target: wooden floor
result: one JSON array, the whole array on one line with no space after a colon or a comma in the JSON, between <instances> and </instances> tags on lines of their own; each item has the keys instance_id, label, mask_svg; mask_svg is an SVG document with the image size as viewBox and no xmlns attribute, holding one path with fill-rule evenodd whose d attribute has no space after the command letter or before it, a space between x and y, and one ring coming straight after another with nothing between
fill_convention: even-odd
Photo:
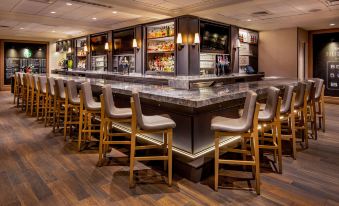
<instances>
[{"instance_id":1,"label":"wooden floor","mask_svg":"<svg viewBox=\"0 0 339 206\"><path fill-rule=\"evenodd\" d=\"M0 92L0 205L139 205L339 205L339 106L333 105L326 105L327 121L327 134L320 132L318 141L310 140L310 149L298 152L296 162L287 156L283 158L283 176L269 171L261 174L262 182L261 187L262 193L259 197L252 191L237 189L219 189L219 192L215 192L211 189L212 177L200 183L194 183L174 175L174 184L171 188L162 183L163 179L157 172L142 164L137 164L141 183L136 185L136 189L128 189L128 165L124 159L125 155L114 149L113 155L118 156L121 161L116 161L110 166L99 168L95 166L98 158L96 151L89 151L81 153L76 152L75 147L72 143L65 143L61 134L53 134L51 128L46 128L34 118L30 118L16 109L12 103L12 96L7 92Z\"/></svg>"}]
</instances>

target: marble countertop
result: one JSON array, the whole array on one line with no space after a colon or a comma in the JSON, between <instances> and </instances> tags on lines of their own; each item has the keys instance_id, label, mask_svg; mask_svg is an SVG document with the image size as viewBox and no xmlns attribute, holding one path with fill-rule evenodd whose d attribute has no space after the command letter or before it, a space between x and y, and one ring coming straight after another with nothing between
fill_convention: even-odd
<instances>
[{"instance_id":1,"label":"marble countertop","mask_svg":"<svg viewBox=\"0 0 339 206\"><path fill-rule=\"evenodd\" d=\"M239 78L251 76L264 75L262 74L244 74L234 73L226 75L218 76L217 76L213 74L209 75L179 76L158 75L148 75L137 73L122 74L122 73L106 71L93 71L89 70L85 71L77 70L73 70L71 71L67 71L67 73L72 74L83 74L104 75L108 75L125 77L138 78L162 79L171 80L178 80L191 81L198 80L196 81L209 80L221 79L230 78Z\"/></svg>"},{"instance_id":2,"label":"marble countertop","mask_svg":"<svg viewBox=\"0 0 339 206\"><path fill-rule=\"evenodd\" d=\"M294 84L298 81L296 79L276 78L265 78L264 80L260 81L241 83L230 84L217 87L200 88L189 90L174 89L174 88L168 86L150 85L129 82L125 82L92 78L53 74L52 77L71 80L72 79L79 83L87 81L96 86L102 86L105 84L110 84L113 92L121 94L130 95L133 90L140 92L140 97L162 102L194 108L199 108L232 100L243 98L245 97L248 90L256 91L258 94L262 94L266 93L266 89L272 86L280 87L284 85Z\"/></svg>"}]
</instances>

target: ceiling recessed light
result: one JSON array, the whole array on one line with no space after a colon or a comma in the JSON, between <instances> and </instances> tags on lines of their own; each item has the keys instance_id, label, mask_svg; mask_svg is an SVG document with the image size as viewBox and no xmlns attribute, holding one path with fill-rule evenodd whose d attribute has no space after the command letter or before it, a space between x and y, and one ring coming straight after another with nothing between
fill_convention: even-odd
<instances>
[{"instance_id":1,"label":"ceiling recessed light","mask_svg":"<svg viewBox=\"0 0 339 206\"><path fill-rule=\"evenodd\" d=\"M112 11L113 14L117 14L117 11Z\"/></svg>"},{"instance_id":2,"label":"ceiling recessed light","mask_svg":"<svg viewBox=\"0 0 339 206\"><path fill-rule=\"evenodd\" d=\"M335 26L337 24L332 23L328 24L331 26Z\"/></svg>"},{"instance_id":3,"label":"ceiling recessed light","mask_svg":"<svg viewBox=\"0 0 339 206\"><path fill-rule=\"evenodd\" d=\"M92 20L96 20L98 18L94 17L93 16Z\"/></svg>"},{"instance_id":4,"label":"ceiling recessed light","mask_svg":"<svg viewBox=\"0 0 339 206\"><path fill-rule=\"evenodd\" d=\"M49 12L52 14L53 14L57 13L54 11Z\"/></svg>"},{"instance_id":5,"label":"ceiling recessed light","mask_svg":"<svg viewBox=\"0 0 339 206\"><path fill-rule=\"evenodd\" d=\"M66 5L68 6L72 6L72 3L67 2Z\"/></svg>"},{"instance_id":6,"label":"ceiling recessed light","mask_svg":"<svg viewBox=\"0 0 339 206\"><path fill-rule=\"evenodd\" d=\"M19 29L23 30L25 28L22 27Z\"/></svg>"},{"instance_id":7,"label":"ceiling recessed light","mask_svg":"<svg viewBox=\"0 0 339 206\"><path fill-rule=\"evenodd\" d=\"M57 31L54 30L51 32L55 33Z\"/></svg>"},{"instance_id":8,"label":"ceiling recessed light","mask_svg":"<svg viewBox=\"0 0 339 206\"><path fill-rule=\"evenodd\" d=\"M248 23L249 22L253 21L251 19L247 19Z\"/></svg>"}]
</instances>

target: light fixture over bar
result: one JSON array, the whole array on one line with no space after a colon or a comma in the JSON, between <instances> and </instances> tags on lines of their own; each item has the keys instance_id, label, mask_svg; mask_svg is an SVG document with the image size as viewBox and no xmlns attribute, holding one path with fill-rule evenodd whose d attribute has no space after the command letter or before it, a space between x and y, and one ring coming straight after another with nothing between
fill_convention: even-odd
<instances>
[{"instance_id":1,"label":"light fixture over bar","mask_svg":"<svg viewBox=\"0 0 339 206\"><path fill-rule=\"evenodd\" d=\"M108 42L106 42L104 48L106 49L104 50L109 50L109 46Z\"/></svg>"},{"instance_id":2,"label":"light fixture over bar","mask_svg":"<svg viewBox=\"0 0 339 206\"><path fill-rule=\"evenodd\" d=\"M88 48L86 44L84 46L84 52L88 52Z\"/></svg>"},{"instance_id":3,"label":"light fixture over bar","mask_svg":"<svg viewBox=\"0 0 339 206\"><path fill-rule=\"evenodd\" d=\"M136 39L134 37L132 45L133 47L134 48L138 50L139 50L138 44Z\"/></svg>"},{"instance_id":4,"label":"light fixture over bar","mask_svg":"<svg viewBox=\"0 0 339 206\"><path fill-rule=\"evenodd\" d=\"M178 46L178 49L181 50L184 46L183 42L182 35L183 34L179 33L177 35L177 41L176 42Z\"/></svg>"},{"instance_id":5,"label":"light fixture over bar","mask_svg":"<svg viewBox=\"0 0 339 206\"><path fill-rule=\"evenodd\" d=\"M199 33L195 33L194 36L194 41L192 45L193 46L197 46L195 45L200 44L200 37Z\"/></svg>"}]
</instances>

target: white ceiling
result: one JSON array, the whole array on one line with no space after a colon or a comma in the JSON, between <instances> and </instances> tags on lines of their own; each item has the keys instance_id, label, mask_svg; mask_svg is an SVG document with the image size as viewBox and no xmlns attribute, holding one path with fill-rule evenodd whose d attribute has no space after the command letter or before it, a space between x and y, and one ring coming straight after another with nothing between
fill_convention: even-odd
<instances>
[{"instance_id":1,"label":"white ceiling","mask_svg":"<svg viewBox=\"0 0 339 206\"><path fill-rule=\"evenodd\" d=\"M29 39L52 40L63 38L67 38L124 27L147 22L188 14L249 28L259 30L268 30L295 27L299 27L310 30L334 28L339 26L339 0L337 5L329 5L326 0L0 0L0 38L14 38ZM263 15L255 15L254 12L266 12L269 14ZM335 26L330 26L329 23L335 23ZM89 4L87 3L93 3L98 5ZM70 3L73 5L66 5Z\"/></svg>"}]
</instances>

